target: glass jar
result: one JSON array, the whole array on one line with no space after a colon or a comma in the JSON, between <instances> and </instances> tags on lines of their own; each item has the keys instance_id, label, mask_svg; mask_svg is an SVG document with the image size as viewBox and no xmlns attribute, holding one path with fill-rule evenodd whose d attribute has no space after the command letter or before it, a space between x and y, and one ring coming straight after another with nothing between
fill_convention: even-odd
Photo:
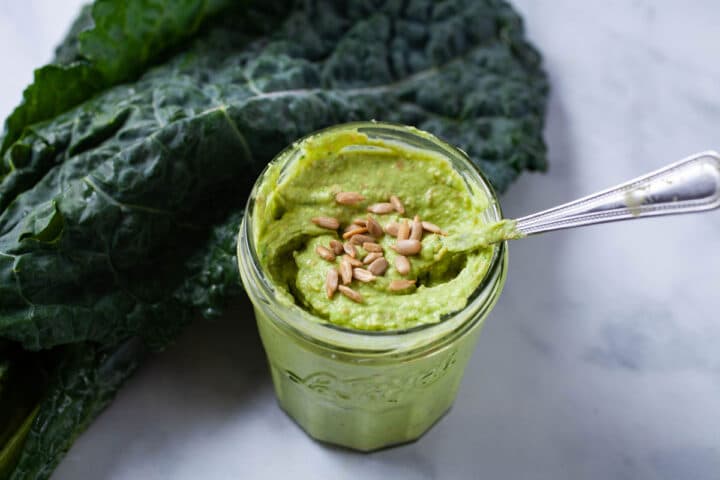
<instances>
[{"instance_id":1,"label":"glass jar","mask_svg":"<svg viewBox=\"0 0 720 480\"><path fill-rule=\"evenodd\" d=\"M451 406L485 318L496 302L504 284L507 267L507 247L505 243L495 244L487 273L462 310L446 316L441 322L400 331L370 331L349 329L326 323L297 306L278 302L274 284L259 262L253 232L256 219L259 186L267 179L267 168L257 181L248 202L238 238L239 268L244 285L253 304L260 335L266 352L279 405L314 439L364 451L368 451L417 439L437 421ZM313 138L342 129L349 129L383 141L400 143L410 148L429 149L445 157L464 180L471 195L483 195L490 201L483 214L487 223L499 221L502 215L496 196L489 184L463 152L429 134L404 126L373 122L363 122L336 126L313 134L305 138ZM280 183L284 172L303 154L303 139L281 152L272 162L280 167Z\"/></svg>"}]
</instances>

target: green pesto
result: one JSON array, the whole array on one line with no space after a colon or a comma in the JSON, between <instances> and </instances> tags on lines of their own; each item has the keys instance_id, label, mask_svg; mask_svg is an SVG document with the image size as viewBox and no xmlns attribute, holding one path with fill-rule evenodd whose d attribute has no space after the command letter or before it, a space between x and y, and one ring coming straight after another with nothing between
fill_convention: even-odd
<instances>
[{"instance_id":1,"label":"green pesto","mask_svg":"<svg viewBox=\"0 0 720 480\"><path fill-rule=\"evenodd\" d=\"M254 214L256 219L254 235L260 262L275 284L279 301L296 304L320 319L350 328L368 330L395 330L439 322L446 315L462 309L485 275L493 254L486 244L477 244L454 251L446 247L445 240L459 237L464 233L484 230L482 213L489 201L479 190L471 190L446 158L436 153L370 138L354 130L334 132L309 139L300 144L303 153L282 172L280 165L273 165L260 188ZM395 253L390 247L396 239L386 234L379 241L391 266L384 275L369 283L354 281L351 286L363 296L363 303L356 303L338 293L331 299L327 298L325 286L326 271L339 265L340 256L332 263L320 258L315 252L317 245L327 246L331 239L339 239L339 233L318 227L310 219L317 216L330 216L340 220L342 229L356 218L365 216L367 204L387 201L392 193L403 200L406 211L404 216L397 214L373 215L381 225L418 215L422 219L438 225L450 235L424 234L421 253L410 258L412 271L404 278L394 268ZM338 191L358 191L367 199L354 206L338 205L333 198ZM391 292L388 288L390 281L403 278L417 279L417 286L402 292Z\"/></svg>"},{"instance_id":2,"label":"green pesto","mask_svg":"<svg viewBox=\"0 0 720 480\"><path fill-rule=\"evenodd\" d=\"M459 232L446 238L444 243L448 251L457 253L464 252L470 252L503 241L523 238L525 235L518 231L516 227L516 220L504 219L497 222L484 225L480 229Z\"/></svg>"}]
</instances>

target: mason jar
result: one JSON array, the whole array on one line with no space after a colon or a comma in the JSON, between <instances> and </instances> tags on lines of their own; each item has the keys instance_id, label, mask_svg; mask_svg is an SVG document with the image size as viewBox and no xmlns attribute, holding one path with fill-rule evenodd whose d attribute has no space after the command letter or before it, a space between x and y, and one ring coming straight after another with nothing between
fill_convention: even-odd
<instances>
[{"instance_id":1,"label":"mason jar","mask_svg":"<svg viewBox=\"0 0 720 480\"><path fill-rule=\"evenodd\" d=\"M493 245L491 259L485 276L461 310L445 316L439 323L422 325L404 330L380 331L355 330L328 323L297 306L278 301L273 281L259 262L255 233L258 212L264 211L257 191L267 179L267 168L257 181L249 199L239 234L237 248L239 268L244 286L252 302L259 331L266 353L279 406L312 437L321 441L363 451L368 451L417 439L435 423L452 405L484 320L498 299L505 280L507 268L507 245L503 243ZM483 215L483 222L490 223L503 219L495 193L488 182L462 151L428 134L410 127L374 122L363 122L336 126L310 135L307 139L350 128L372 138L398 143L414 149L428 149L446 158L468 186L468 195L484 195L489 201ZM304 140L300 140L279 154L271 163L280 168L279 182L287 169L302 156Z\"/></svg>"}]
</instances>

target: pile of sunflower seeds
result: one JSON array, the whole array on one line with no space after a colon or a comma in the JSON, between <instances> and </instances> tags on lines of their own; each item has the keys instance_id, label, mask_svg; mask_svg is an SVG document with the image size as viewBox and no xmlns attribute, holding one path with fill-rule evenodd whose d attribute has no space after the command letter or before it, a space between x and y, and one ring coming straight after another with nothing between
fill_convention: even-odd
<instances>
[{"instance_id":1,"label":"pile of sunflower seeds","mask_svg":"<svg viewBox=\"0 0 720 480\"><path fill-rule=\"evenodd\" d=\"M410 257L417 255L421 252L424 233L447 235L441 228L432 223L421 220L416 214L412 221L406 219L401 222L388 222L384 227L370 214L383 215L395 212L404 215L406 211L402 201L396 195L391 195L387 202L371 204L367 208L368 215L364 218L358 218L344 228L341 237L343 241L336 239L331 240L328 246L316 246L316 254L327 261L333 263L339 258L339 266L330 268L327 272L325 285L327 297L332 299L337 291L355 302L362 303L364 299L359 292L349 287L353 281L368 283L385 274L389 267L389 263L385 257L383 248L377 241L386 234L395 237L396 241L390 247L397 253L394 264L396 271L403 276L409 275L411 268ZM366 199L359 192L340 192L335 195L335 201L341 205L354 206ZM316 226L337 232L341 226L337 218L320 216L310 219ZM416 284L416 279L398 279L390 282L388 289L395 292L407 290ZM357 247L361 247L367 254L360 260Z\"/></svg>"}]
</instances>

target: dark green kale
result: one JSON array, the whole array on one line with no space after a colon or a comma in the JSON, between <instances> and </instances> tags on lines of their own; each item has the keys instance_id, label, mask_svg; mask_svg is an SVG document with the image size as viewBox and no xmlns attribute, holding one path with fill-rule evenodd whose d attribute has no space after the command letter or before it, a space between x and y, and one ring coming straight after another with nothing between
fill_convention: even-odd
<instances>
[{"instance_id":1,"label":"dark green kale","mask_svg":"<svg viewBox=\"0 0 720 480\"><path fill-rule=\"evenodd\" d=\"M454 0L401 10L397 2L305 2L270 37L253 40L232 21L225 21L166 64L148 71L137 83L115 87L50 122L38 125L10 149L6 157L17 153L20 144L27 155L0 184L7 207L0 217L0 334L33 349L89 340L108 344L146 328L148 314L142 305L162 302L169 288L147 288L147 271L158 272L159 279L182 260L183 251L231 208L242 205L243 194L260 169L282 148L300 136L329 125L353 120L374 119L410 124L434 132L465 150L502 190L522 169L543 167L541 130L545 85L536 54L521 40L517 18L503 3ZM25 173L24 166L43 177L26 190L6 188Z\"/></svg>"},{"instance_id":2,"label":"dark green kale","mask_svg":"<svg viewBox=\"0 0 720 480\"><path fill-rule=\"evenodd\" d=\"M150 315L157 315L153 323L155 344L149 345L138 335L130 337L114 345L105 347L89 342L70 344L40 353L44 356L38 360L39 353L21 351L14 345L12 357L0 348L0 388L9 382L3 383L3 365L11 365L21 370L14 376L22 380L21 396L6 397L0 389L0 406L15 405L17 414L10 417L0 416L0 447L0 474L0 478L19 480L48 478L56 466L75 440L112 399L116 391L147 357L151 348L163 348L175 339L181 330L192 318L194 310L198 309L207 318L217 317L231 298L241 294L241 289L235 255L235 239L242 216L237 211L213 229L209 238L186 262L181 271L186 275L182 282L168 297L163 304L144 305ZM15 435L16 443L3 442L3 432Z\"/></svg>"},{"instance_id":3,"label":"dark green kale","mask_svg":"<svg viewBox=\"0 0 720 480\"><path fill-rule=\"evenodd\" d=\"M22 136L9 120L0 181L0 336L28 350L50 350L57 361L47 366L49 386L27 437L15 478L46 478L63 453L149 350L162 350L195 315L216 316L241 290L235 255L235 239L249 186L270 159L292 141L322 127L347 121L375 119L414 125L432 132L463 149L501 192L523 171L545 169L545 148L541 136L547 87L537 52L525 41L520 17L502 0L343 0L305 0L283 11L282 2L266 2L240 11L232 8L203 28L184 49L130 83L107 88L105 83L71 110L66 103L22 122ZM84 55L88 18L81 18L57 56L64 63ZM93 8L93 18L106 7L133 9L148 2L98 0ZM133 75L137 76L162 47L141 52ZM93 65L109 62L113 49L99 49ZM158 12L155 31L165 31L166 14ZM109 32L121 25L111 15L102 28ZM57 398L71 399L62 411L57 409ZM185 29L189 35L198 28L194 23ZM196 4L187 0L188 12Z\"/></svg>"}]
</instances>

